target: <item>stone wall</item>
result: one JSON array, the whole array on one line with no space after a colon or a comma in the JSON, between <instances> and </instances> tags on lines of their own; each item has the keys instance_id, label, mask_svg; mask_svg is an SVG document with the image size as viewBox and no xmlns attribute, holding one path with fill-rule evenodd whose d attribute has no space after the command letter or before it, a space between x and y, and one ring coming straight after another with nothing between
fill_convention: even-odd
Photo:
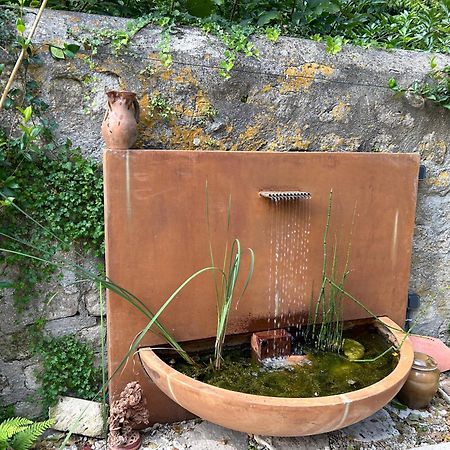
<instances>
[{"instance_id":1,"label":"stone wall","mask_svg":"<svg viewBox=\"0 0 450 450\"><path fill-rule=\"evenodd\" d=\"M39 285L39 290L43 292L42 297L36 297L29 303L23 313L19 313L14 305L12 293L10 289L0 291L0 405L15 404L16 415L36 417L40 415L42 408L39 397L36 393L38 387L35 374L40 368L38 357L31 354L30 350L31 328L37 320L45 323L43 331L45 335L58 337L70 334L75 334L82 340L92 345L96 352L95 356L97 364L101 360L100 353L101 332L100 323L100 306L97 289L89 283L78 283L73 272L65 271L60 275L55 275L54 280L44 285ZM65 255L73 261L77 260L74 255Z\"/></svg>"},{"instance_id":2,"label":"stone wall","mask_svg":"<svg viewBox=\"0 0 450 450\"><path fill-rule=\"evenodd\" d=\"M73 60L55 61L49 55L46 44L70 42L101 28L124 29L128 20L47 10L34 40L40 62L29 69L41 85L43 98L50 105L49 116L59 123L58 135L61 140L69 138L86 154L101 159L102 144L100 126L104 110L106 89L128 89L137 91L142 111L139 147L148 148L247 151L345 151L420 152L428 176L420 185L411 284L411 288L421 295L424 314L417 325L417 332L438 336L447 342L450 313L450 253L450 154L449 111L411 98L396 98L386 86L390 78L395 77L401 86L422 79L429 70L430 54L404 51L385 51L347 46L336 56L326 54L323 44L301 39L282 38L274 44L260 37L253 41L260 52L259 59L239 57L230 80L220 77L217 68L225 49L220 40L196 30L178 28L171 38L172 66L166 69L158 60L160 29L150 26L140 31L118 55L113 54L110 46L99 47L97 55L90 60L84 51ZM0 399L4 402L16 402L21 415L34 409L25 399L35 388L32 372L37 361L30 359L26 347L26 331L33 318L44 315L48 320L46 330L52 334L75 332L99 345L96 291L85 287L81 290L70 285L70 274L51 288L59 291L49 306L38 299L22 317L11 306L10 294L2 294L0 334L3 347L1 352ZM172 112L166 120L153 105L162 98ZM437 55L438 65L450 64L450 56ZM29 22L35 13L28 13Z\"/></svg>"}]
</instances>

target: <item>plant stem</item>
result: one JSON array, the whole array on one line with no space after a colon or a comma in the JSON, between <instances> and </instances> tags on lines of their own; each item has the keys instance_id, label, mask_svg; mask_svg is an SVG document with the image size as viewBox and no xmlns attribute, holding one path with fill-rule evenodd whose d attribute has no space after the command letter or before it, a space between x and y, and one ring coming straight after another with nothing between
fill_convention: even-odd
<instances>
[{"instance_id":1,"label":"plant stem","mask_svg":"<svg viewBox=\"0 0 450 450\"><path fill-rule=\"evenodd\" d=\"M104 315L104 311L103 294L102 287L101 283L98 283L99 296L100 316L100 328L101 350L101 354L102 388L102 407L103 429L105 436L107 432L107 416L108 418L107 410L108 406L106 396L106 389L107 377L106 372L105 349L105 338Z\"/></svg>"},{"instance_id":2,"label":"plant stem","mask_svg":"<svg viewBox=\"0 0 450 450\"><path fill-rule=\"evenodd\" d=\"M232 8L230 15L230 23L233 19L239 2L239 0L234 0Z\"/></svg>"},{"instance_id":3,"label":"plant stem","mask_svg":"<svg viewBox=\"0 0 450 450\"><path fill-rule=\"evenodd\" d=\"M20 68L27 51L28 46L24 46L26 47L22 47L21 51L4 89L2 96L0 100L0 110L3 108L5 101L14 81L18 71ZM33 37L36 30L39 22L48 0L43 0L36 17L34 21L26 42L30 42Z\"/></svg>"}]
</instances>

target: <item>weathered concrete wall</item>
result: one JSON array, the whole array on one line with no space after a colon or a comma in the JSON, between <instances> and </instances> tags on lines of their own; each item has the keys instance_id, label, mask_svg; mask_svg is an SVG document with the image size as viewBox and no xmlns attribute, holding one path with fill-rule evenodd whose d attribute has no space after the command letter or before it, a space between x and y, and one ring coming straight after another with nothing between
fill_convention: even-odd
<instances>
[{"instance_id":1,"label":"weathered concrete wall","mask_svg":"<svg viewBox=\"0 0 450 450\"><path fill-rule=\"evenodd\" d=\"M450 144L449 111L408 98L395 98L386 86L389 79L395 77L402 86L424 77L429 69L430 54L404 51L385 51L347 46L336 56L325 53L323 44L301 39L283 38L273 44L262 38L254 39L260 58L238 58L232 77L225 81L216 70L225 48L220 41L197 30L180 29L172 36L171 49L174 64L166 69L158 60L160 29L150 26L139 32L118 56L113 55L109 46L101 47L91 63L82 52L75 60L55 61L48 54L45 44L74 41L72 35L89 35L89 30L124 28L127 21L123 19L47 11L34 41L41 62L30 70L42 85L42 96L50 105L49 115L59 123L60 139L69 138L83 149L84 154L101 158L102 144L100 129L105 100L104 91L115 87L137 91L142 110L140 146L146 148L266 151L348 151L419 152L427 169L427 179L420 184L411 285L422 297L424 314L416 331L440 337L447 341L450 315L450 254L450 158L448 150ZM85 307L87 295L79 291L73 295L69 318L54 317L49 325L63 319L73 331L96 327ZM152 107L152 98L165 98L175 113L166 121ZM25 354L21 360L13 362L18 385L25 385L25 375L21 370L33 363ZM18 329L1 328L4 339L12 339ZM437 55L438 65L450 64L450 56ZM1 396L6 397L15 379L8 379L9 387L3 388ZM22 332L27 319L19 319ZM50 306L47 315L55 314Z\"/></svg>"}]
</instances>

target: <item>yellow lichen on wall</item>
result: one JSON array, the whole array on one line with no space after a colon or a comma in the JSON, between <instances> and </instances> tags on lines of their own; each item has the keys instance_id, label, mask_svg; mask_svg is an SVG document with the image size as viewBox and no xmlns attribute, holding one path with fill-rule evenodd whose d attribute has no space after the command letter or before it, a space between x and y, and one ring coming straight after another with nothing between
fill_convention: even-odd
<instances>
[{"instance_id":1,"label":"yellow lichen on wall","mask_svg":"<svg viewBox=\"0 0 450 450\"><path fill-rule=\"evenodd\" d=\"M298 92L308 89L314 80L315 76L319 73L329 77L333 72L333 68L329 66L315 63L302 64L301 68L293 66L288 67L284 72L285 77L279 77L278 81L280 85L279 89L281 94L293 92Z\"/></svg>"},{"instance_id":2,"label":"yellow lichen on wall","mask_svg":"<svg viewBox=\"0 0 450 450\"><path fill-rule=\"evenodd\" d=\"M196 114L195 111L189 108L183 104L175 104L173 108L177 114L177 115L181 116L190 117L195 117Z\"/></svg>"},{"instance_id":3,"label":"yellow lichen on wall","mask_svg":"<svg viewBox=\"0 0 450 450\"><path fill-rule=\"evenodd\" d=\"M270 92L273 88L270 84L266 84L268 85L264 85L260 90L260 93L263 94Z\"/></svg>"},{"instance_id":4,"label":"yellow lichen on wall","mask_svg":"<svg viewBox=\"0 0 450 450\"><path fill-rule=\"evenodd\" d=\"M201 127L185 126L178 126L175 121L171 121L170 125L171 135L168 141L171 148L182 150L221 150L225 151L226 149L222 141L212 139L211 137L207 135Z\"/></svg>"},{"instance_id":5,"label":"yellow lichen on wall","mask_svg":"<svg viewBox=\"0 0 450 450\"><path fill-rule=\"evenodd\" d=\"M138 140L136 144L139 147L141 147L143 142L151 139L156 118L151 114L152 108L149 102L149 97L147 93L139 100L140 110L140 118L138 126Z\"/></svg>"},{"instance_id":6,"label":"yellow lichen on wall","mask_svg":"<svg viewBox=\"0 0 450 450\"><path fill-rule=\"evenodd\" d=\"M179 72L173 77L173 81L176 83L185 84L189 84L197 87L198 86L198 82L196 78L193 75L192 69L189 67L184 67L179 70Z\"/></svg>"},{"instance_id":7,"label":"yellow lichen on wall","mask_svg":"<svg viewBox=\"0 0 450 450\"><path fill-rule=\"evenodd\" d=\"M333 119L337 121L341 121L345 119L348 115L351 109L350 105L344 101L340 101L331 111L331 115Z\"/></svg>"},{"instance_id":8,"label":"yellow lichen on wall","mask_svg":"<svg viewBox=\"0 0 450 450\"><path fill-rule=\"evenodd\" d=\"M198 91L195 98L195 104L196 104L195 108L198 115L202 115L206 112L211 108L211 104L207 98L202 90L198 90Z\"/></svg>"},{"instance_id":9,"label":"yellow lichen on wall","mask_svg":"<svg viewBox=\"0 0 450 450\"><path fill-rule=\"evenodd\" d=\"M251 125L252 126L247 127L245 131L239 134L236 143L233 144L231 148L232 151L257 151L267 144L266 140L261 139L257 137L259 132L261 131L261 124Z\"/></svg>"},{"instance_id":10,"label":"yellow lichen on wall","mask_svg":"<svg viewBox=\"0 0 450 450\"><path fill-rule=\"evenodd\" d=\"M442 140L436 141L434 139L434 133L430 133L424 137L423 141L418 146L421 157L426 160L431 160L441 165L444 161L447 153L447 146L446 142Z\"/></svg>"},{"instance_id":11,"label":"yellow lichen on wall","mask_svg":"<svg viewBox=\"0 0 450 450\"><path fill-rule=\"evenodd\" d=\"M269 143L267 147L267 151L288 150L308 150L311 143L311 141L303 138L302 135L302 130L298 127L293 130L292 129L286 130L282 130L280 126L277 126L275 139Z\"/></svg>"},{"instance_id":12,"label":"yellow lichen on wall","mask_svg":"<svg viewBox=\"0 0 450 450\"><path fill-rule=\"evenodd\" d=\"M449 187L450 185L450 175L448 171L442 171L435 177L429 177L426 179L428 184L435 187L439 188L444 187Z\"/></svg>"}]
</instances>

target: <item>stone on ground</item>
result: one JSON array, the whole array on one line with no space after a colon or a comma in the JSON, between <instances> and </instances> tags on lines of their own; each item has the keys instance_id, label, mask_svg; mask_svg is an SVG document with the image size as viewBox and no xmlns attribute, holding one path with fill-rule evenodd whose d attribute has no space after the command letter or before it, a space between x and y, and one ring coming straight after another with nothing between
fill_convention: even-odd
<instances>
[{"instance_id":1,"label":"stone on ground","mask_svg":"<svg viewBox=\"0 0 450 450\"><path fill-rule=\"evenodd\" d=\"M374 442L396 438L400 434L396 427L394 422L389 414L386 410L382 409L369 417L357 423L342 429L342 432L356 441L363 442Z\"/></svg>"},{"instance_id":2,"label":"stone on ground","mask_svg":"<svg viewBox=\"0 0 450 450\"><path fill-rule=\"evenodd\" d=\"M310 436L300 437L273 437L270 441L273 450L330 450L329 441L328 437L325 433L321 435ZM270 438L263 438L266 439L270 439Z\"/></svg>"},{"instance_id":3,"label":"stone on ground","mask_svg":"<svg viewBox=\"0 0 450 450\"><path fill-rule=\"evenodd\" d=\"M103 430L103 421L102 416L101 403L85 400L69 397L60 397L57 404L49 409L49 416L55 420L53 428L59 431L70 431L73 433L90 437L101 437Z\"/></svg>"},{"instance_id":4,"label":"stone on ground","mask_svg":"<svg viewBox=\"0 0 450 450\"><path fill-rule=\"evenodd\" d=\"M143 439L143 449L174 450L214 450L218 449L223 450L247 450L247 434L233 431L205 421L200 423L196 421L191 421L178 424L168 425L164 425L157 427L148 435Z\"/></svg>"},{"instance_id":5,"label":"stone on ground","mask_svg":"<svg viewBox=\"0 0 450 450\"><path fill-rule=\"evenodd\" d=\"M450 450L450 442L446 442L438 444L424 446L412 448L412 449L409 450Z\"/></svg>"}]
</instances>

